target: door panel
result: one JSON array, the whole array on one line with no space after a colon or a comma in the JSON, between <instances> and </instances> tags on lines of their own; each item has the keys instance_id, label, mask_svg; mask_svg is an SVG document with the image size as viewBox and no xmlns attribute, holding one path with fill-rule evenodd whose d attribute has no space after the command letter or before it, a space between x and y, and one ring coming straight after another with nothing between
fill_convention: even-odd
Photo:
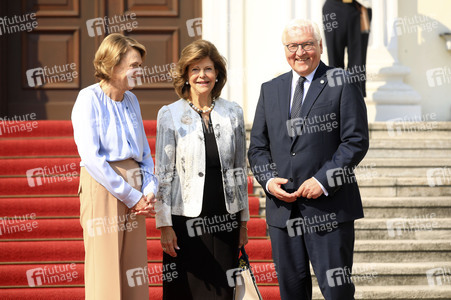
<instances>
[{"instance_id":1,"label":"door panel","mask_svg":"<svg viewBox=\"0 0 451 300\"><path fill-rule=\"evenodd\" d=\"M177 99L169 73L170 68L177 62L182 48L201 35L191 36L186 24L187 20L201 17L201 0L30 0L1 2L0 7L2 14L12 18L36 12L37 27L30 31L21 31L9 33L4 30L0 36L0 62L2 66L0 76L2 88L0 94L0 116L19 116L32 113L36 113L38 119L70 119L70 114L79 90L96 82L92 63L96 50L105 36L112 32L119 32L134 38L146 46L148 54L143 65L145 73L142 82L133 90L140 102L144 119L155 119L159 108Z\"/></svg>"}]
</instances>

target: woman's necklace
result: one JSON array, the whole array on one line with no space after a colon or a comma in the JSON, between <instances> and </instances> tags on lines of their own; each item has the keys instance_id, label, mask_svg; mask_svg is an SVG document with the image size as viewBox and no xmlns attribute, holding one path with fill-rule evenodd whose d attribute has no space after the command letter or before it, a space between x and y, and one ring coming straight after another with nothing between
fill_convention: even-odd
<instances>
[{"instance_id":1,"label":"woman's necklace","mask_svg":"<svg viewBox=\"0 0 451 300\"><path fill-rule=\"evenodd\" d=\"M215 105L215 100L212 100L212 104L211 105L208 109L204 110L201 109L197 107L188 99L186 99L191 107L196 111L200 113L208 113L213 110L213 109Z\"/></svg>"}]
</instances>

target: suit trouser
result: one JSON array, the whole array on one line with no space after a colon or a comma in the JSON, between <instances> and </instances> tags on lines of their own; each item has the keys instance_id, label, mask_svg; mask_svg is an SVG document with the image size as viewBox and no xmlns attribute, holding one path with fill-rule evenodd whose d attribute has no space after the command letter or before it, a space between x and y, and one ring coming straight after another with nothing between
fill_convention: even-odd
<instances>
[{"instance_id":1,"label":"suit trouser","mask_svg":"<svg viewBox=\"0 0 451 300\"><path fill-rule=\"evenodd\" d=\"M334 0L327 0L323 7L324 24L324 28L327 28L326 23L330 22L328 16L336 16L334 20L337 24L336 28L331 28L331 30L325 30L325 37L328 50L329 66L344 68L344 60L345 48L347 48L348 54L348 68L362 65L361 41L360 18L360 11L356 8L354 4L347 4Z\"/></svg>"},{"instance_id":2,"label":"suit trouser","mask_svg":"<svg viewBox=\"0 0 451 300\"><path fill-rule=\"evenodd\" d=\"M281 296L281 300L312 300L312 282L309 264L310 260L322 294L326 300L354 300L355 287L350 278L353 263L354 235L354 221L332 225L333 231L316 231L302 228L302 233L294 236L288 232L286 227L282 228L269 226L269 233L271 240L272 252L277 274ZM290 219L301 217L299 213L293 213Z\"/></svg>"},{"instance_id":3,"label":"suit trouser","mask_svg":"<svg viewBox=\"0 0 451 300\"><path fill-rule=\"evenodd\" d=\"M145 217L130 214L130 209L106 190L103 186L93 179L83 166L80 175L80 185L79 192L81 205L80 212L80 220L83 230L85 253L85 298L94 300L113 299L134 300L149 299L147 256L146 228ZM127 181L126 171L140 167L133 159L123 161L110 162L110 166ZM136 189L141 190L141 182L129 182Z\"/></svg>"},{"instance_id":4,"label":"suit trouser","mask_svg":"<svg viewBox=\"0 0 451 300\"><path fill-rule=\"evenodd\" d=\"M366 90L365 86L366 80L366 59L369 34L361 32L360 21L360 12L355 3L346 4L341 1L333 0L327 0L323 7L324 32L327 48L329 65L334 67L345 68L344 58L345 54L345 50L347 47L348 59L347 69L360 80L363 95L366 96ZM329 27L333 22L337 22L336 28ZM368 10L370 20L371 22L371 9ZM331 16L335 16L335 19L331 20Z\"/></svg>"}]
</instances>

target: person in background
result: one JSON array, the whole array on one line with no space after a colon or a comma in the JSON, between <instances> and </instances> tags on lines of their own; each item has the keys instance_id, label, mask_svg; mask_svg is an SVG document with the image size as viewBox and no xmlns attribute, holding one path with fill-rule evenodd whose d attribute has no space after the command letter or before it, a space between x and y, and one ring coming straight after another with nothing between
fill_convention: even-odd
<instances>
[{"instance_id":1,"label":"person in background","mask_svg":"<svg viewBox=\"0 0 451 300\"><path fill-rule=\"evenodd\" d=\"M340 68L345 68L345 48L347 48L348 59L347 66L347 70L356 76L353 78L359 78L363 96L366 97L366 60L372 14L372 0L326 0L323 7L323 19L324 31L328 55L329 66Z\"/></svg>"},{"instance_id":2,"label":"person in background","mask_svg":"<svg viewBox=\"0 0 451 300\"><path fill-rule=\"evenodd\" d=\"M158 187L158 182L153 172L154 165L143 125L139 104L135 95L130 92L146 53L145 47L134 39L118 34L111 34L104 39L96 53L94 61L95 75L100 82L87 87L80 91L72 111L72 120L75 140L81 160L79 195L81 204L80 213L80 220L83 230L85 253L85 291L86 299L124 299L149 299L148 283L140 284L131 281L141 274L147 274L147 249L145 217L149 217L154 214L155 197Z\"/></svg>"},{"instance_id":3,"label":"person in background","mask_svg":"<svg viewBox=\"0 0 451 300\"><path fill-rule=\"evenodd\" d=\"M239 105L219 97L227 79L225 61L213 44L204 40L197 40L184 48L175 71L174 87L177 94L181 99L159 110L157 122L156 163L156 174L160 182L156 206L156 227L161 230L161 243L163 250L163 270L170 272L177 272L178 277L163 281L163 299L196 299L233 299L233 288L228 285L227 270L237 268L238 264L239 247L246 244L248 239L246 225L249 218L247 191L246 141L243 113Z\"/></svg>"}]
</instances>

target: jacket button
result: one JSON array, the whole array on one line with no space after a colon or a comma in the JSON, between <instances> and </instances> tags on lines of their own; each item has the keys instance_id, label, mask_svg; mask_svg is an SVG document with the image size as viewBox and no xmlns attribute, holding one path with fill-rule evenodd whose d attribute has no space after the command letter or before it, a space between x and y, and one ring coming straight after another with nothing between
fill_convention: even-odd
<instances>
[{"instance_id":1,"label":"jacket button","mask_svg":"<svg viewBox=\"0 0 451 300\"><path fill-rule=\"evenodd\" d=\"M199 177L203 177L205 175L201 172L198 173Z\"/></svg>"},{"instance_id":2,"label":"jacket button","mask_svg":"<svg viewBox=\"0 0 451 300\"><path fill-rule=\"evenodd\" d=\"M291 152L291 155L294 156L297 154L295 152Z\"/></svg>"},{"instance_id":3,"label":"jacket button","mask_svg":"<svg viewBox=\"0 0 451 300\"><path fill-rule=\"evenodd\" d=\"M292 182L293 182L293 178L289 178L289 181Z\"/></svg>"}]
</instances>

